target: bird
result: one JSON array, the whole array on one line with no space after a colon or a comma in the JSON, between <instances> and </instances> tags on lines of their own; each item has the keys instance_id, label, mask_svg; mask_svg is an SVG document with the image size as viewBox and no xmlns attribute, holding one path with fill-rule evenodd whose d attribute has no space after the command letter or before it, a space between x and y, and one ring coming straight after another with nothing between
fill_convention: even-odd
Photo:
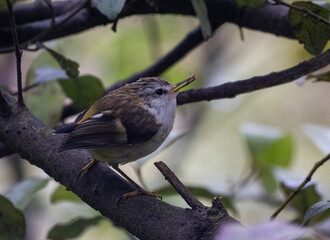
<instances>
[{"instance_id":1,"label":"bird","mask_svg":"<svg viewBox=\"0 0 330 240\"><path fill-rule=\"evenodd\" d=\"M194 75L174 85L158 77L144 77L135 82L126 84L121 87L106 94L79 115L73 123L57 131L57 133L67 133L63 139L58 150L60 152L73 149L85 149L91 154L91 159L89 163L83 167L78 176L87 174L88 170L97 162L103 162L108 164L112 167L129 182L135 186L136 190L123 195L123 199L138 195L146 195L161 198L161 196L146 190L136 183L119 168L119 164L125 164L129 162L135 161L155 151L164 141L168 136L173 127L176 110L176 97L179 90L188 85L196 79Z\"/></svg>"}]
</instances>

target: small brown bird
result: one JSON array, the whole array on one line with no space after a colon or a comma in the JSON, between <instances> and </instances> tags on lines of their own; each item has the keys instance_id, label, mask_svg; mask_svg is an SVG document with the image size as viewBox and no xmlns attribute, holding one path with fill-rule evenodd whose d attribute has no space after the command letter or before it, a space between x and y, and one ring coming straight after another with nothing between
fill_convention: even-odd
<instances>
[{"instance_id":1,"label":"small brown bird","mask_svg":"<svg viewBox=\"0 0 330 240\"><path fill-rule=\"evenodd\" d=\"M162 144L169 134L172 129L176 111L176 96L179 90L194 81L196 77L192 76L187 79L177 84L173 85L162 79L157 77L152 77L142 78L135 82L124 86L107 94L94 103L91 107L80 114L70 128L60 132L70 132L64 139L58 151L62 151L72 149L86 149L90 152L92 159L81 171L82 174L86 174L89 168L99 161L107 163L115 169L124 177L138 189L131 193L125 194L123 198L139 195L150 195L155 197L159 197L159 195L146 191L119 169L118 165L137 160L153 152Z\"/></svg>"}]
</instances>

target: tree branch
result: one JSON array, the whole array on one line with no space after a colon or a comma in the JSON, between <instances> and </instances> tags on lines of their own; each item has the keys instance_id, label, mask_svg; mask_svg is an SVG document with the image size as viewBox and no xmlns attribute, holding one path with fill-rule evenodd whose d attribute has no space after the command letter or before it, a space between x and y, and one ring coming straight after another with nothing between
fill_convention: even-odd
<instances>
[{"instance_id":1,"label":"tree branch","mask_svg":"<svg viewBox=\"0 0 330 240\"><path fill-rule=\"evenodd\" d=\"M1 90L0 88L0 116L5 116L9 115L10 111L10 106L7 99L6 98L4 94ZM1 155L1 151L0 149L0 153Z\"/></svg>"},{"instance_id":2,"label":"tree branch","mask_svg":"<svg viewBox=\"0 0 330 240\"><path fill-rule=\"evenodd\" d=\"M202 209L206 207L190 192L176 176L167 166L164 162L160 161L160 162L153 163L163 175L165 178L172 186L181 196L192 209Z\"/></svg>"},{"instance_id":3,"label":"tree branch","mask_svg":"<svg viewBox=\"0 0 330 240\"><path fill-rule=\"evenodd\" d=\"M78 1L76 5L72 7L74 9L66 14L61 15L60 17L56 18L59 21L55 21L54 17L55 16L51 15L50 22L50 26L43 31L40 32L31 38L21 43L20 46L21 48L26 49L31 45L36 43L36 42L40 41L48 36L50 36L56 34L56 32L59 32L61 26L62 26L66 23L72 19L83 9L88 6L89 0L80 0L82 1ZM9 52L11 51L11 47L3 49L2 48L2 52ZM49 20L46 21L49 22Z\"/></svg>"},{"instance_id":4,"label":"tree branch","mask_svg":"<svg viewBox=\"0 0 330 240\"><path fill-rule=\"evenodd\" d=\"M274 213L271 217L270 220L274 220L278 215L290 202L300 191L307 183L311 181L313 175L319 167L323 165L324 163L330 159L330 152L329 154L319 161L315 163L313 168L312 168L307 176L301 184L294 190Z\"/></svg>"},{"instance_id":5,"label":"tree branch","mask_svg":"<svg viewBox=\"0 0 330 240\"><path fill-rule=\"evenodd\" d=\"M105 216L111 219L115 224L124 228L134 235L141 239L184 239L212 239L221 226L226 222L230 221L234 221L223 208L221 209L218 205L212 208L208 208L201 210L184 209L170 205L162 201L146 196L139 196L127 199L118 206L117 203L123 194L130 192L134 189L130 184L116 174L102 163L95 164L85 176L77 181L77 176L82 168L89 160L89 154L83 150L72 150L59 153L57 149L62 139L62 135L56 134L32 116L25 107L20 107L13 99L12 114L6 118L0 117L0 141L19 154L31 163L43 169L47 174L55 179L79 196L82 200Z\"/></svg>"},{"instance_id":6,"label":"tree branch","mask_svg":"<svg viewBox=\"0 0 330 240\"><path fill-rule=\"evenodd\" d=\"M132 76L125 80L119 81L110 87L106 89L106 92L109 92L118 88L126 84L126 83L130 83L134 82L143 77L154 76L158 76L169 68L174 64L181 59L188 53L204 41L201 31L200 26L187 35L183 40L168 53L163 57L157 61L157 62L150 66L146 69Z\"/></svg>"},{"instance_id":7,"label":"tree branch","mask_svg":"<svg viewBox=\"0 0 330 240\"><path fill-rule=\"evenodd\" d=\"M44 1L34 1L34 2L27 4L22 5L14 6L14 12L16 24L20 25L28 23L37 22L41 20L49 19L53 16L55 17L64 14L72 9L72 7L77 1L52 1L53 15L51 10L48 6ZM0 27L6 27L10 26L10 21L6 11L0 12Z\"/></svg>"},{"instance_id":8,"label":"tree branch","mask_svg":"<svg viewBox=\"0 0 330 240\"><path fill-rule=\"evenodd\" d=\"M179 93L177 97L177 101L178 105L201 101L208 101L216 99L228 98L232 98L240 94L251 92L258 90L276 86L287 83L291 82L305 75L309 74L326 66L330 64L330 50L327 51L307 61L305 61L293 67L278 72L274 72L270 74L262 76L256 76L249 79L233 82L229 82L218 86L206 88L198 89L193 89Z\"/></svg>"},{"instance_id":9,"label":"tree branch","mask_svg":"<svg viewBox=\"0 0 330 240\"><path fill-rule=\"evenodd\" d=\"M270 5L263 8L244 8L237 5L235 0L207 0L206 2L212 26L216 25L220 22L231 22L240 26L271 33L290 38L294 38L291 27L288 20L288 9L283 6L274 6ZM96 26L113 23L100 13L94 8L90 7L82 10L76 15L62 26L61 30L43 37L38 40L45 41L55 39L84 31ZM151 14L173 14L195 16L190 0L182 0L179 5L176 0L163 1L157 0L157 10L151 7L144 1L132 1L121 15L121 18L134 15ZM22 17L17 28L20 42L25 42L52 27L52 16L47 4L44 5L45 13L42 18L38 12L35 22L33 19L33 14L26 18ZM2 52L7 52L11 50L12 42L8 34L8 26L2 26L0 29L1 40L0 45ZM73 1L65 1L60 4L56 2L51 2L56 10L55 19L57 23L63 20L68 9L67 5L71 5ZM17 8L21 15L25 16L24 12L32 12L35 5L28 4ZM42 11L40 5L35 11Z\"/></svg>"},{"instance_id":10,"label":"tree branch","mask_svg":"<svg viewBox=\"0 0 330 240\"><path fill-rule=\"evenodd\" d=\"M2 158L10 155L14 153L14 152L5 146L4 144L0 143L0 158Z\"/></svg>"},{"instance_id":11,"label":"tree branch","mask_svg":"<svg viewBox=\"0 0 330 240\"><path fill-rule=\"evenodd\" d=\"M305 61L293 67L286 69L282 71L276 72L266 75L253 77L249 79L226 83L218 86L206 88L198 89L193 89L179 93L177 97L177 102L179 106L184 104L207 100L208 101L218 99L228 98L232 98L238 95L279 85L291 82L305 75L309 74L326 66L330 63L330 50L327 51L307 61ZM67 117L77 112L71 106L65 108L63 115ZM4 156L1 152L0 150L0 155Z\"/></svg>"}]
</instances>

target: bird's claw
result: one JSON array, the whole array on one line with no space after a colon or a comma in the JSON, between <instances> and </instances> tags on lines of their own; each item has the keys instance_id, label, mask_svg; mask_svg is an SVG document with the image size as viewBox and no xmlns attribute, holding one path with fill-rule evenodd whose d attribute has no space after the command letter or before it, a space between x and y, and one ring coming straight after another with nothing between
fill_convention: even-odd
<instances>
[{"instance_id":1,"label":"bird's claw","mask_svg":"<svg viewBox=\"0 0 330 240\"><path fill-rule=\"evenodd\" d=\"M118 206L125 200L132 197L142 195L146 196L150 196L160 200L162 200L162 196L153 192L150 192L143 189L138 189L138 190L124 194L119 200L118 202Z\"/></svg>"}]
</instances>

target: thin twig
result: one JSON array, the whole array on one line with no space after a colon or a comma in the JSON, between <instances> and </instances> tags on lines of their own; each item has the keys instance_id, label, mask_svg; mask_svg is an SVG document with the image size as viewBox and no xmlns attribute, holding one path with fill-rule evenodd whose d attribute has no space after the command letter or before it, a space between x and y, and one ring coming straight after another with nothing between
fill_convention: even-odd
<instances>
[{"instance_id":1,"label":"thin twig","mask_svg":"<svg viewBox=\"0 0 330 240\"><path fill-rule=\"evenodd\" d=\"M294 9L309 15L314 18L321 22L322 22L330 26L330 22L322 17L305 8L306 7L301 7L290 4L285 2L281 0L274 0L276 5L282 5L288 7L292 9Z\"/></svg>"},{"instance_id":2,"label":"thin twig","mask_svg":"<svg viewBox=\"0 0 330 240\"><path fill-rule=\"evenodd\" d=\"M283 203L274 213L271 217L270 220L274 220L277 216L286 206L300 191L307 183L311 181L313 175L317 169L330 159L330 152L329 154L319 161L315 163L313 168L312 168L307 176L303 182L292 192L291 193Z\"/></svg>"},{"instance_id":3,"label":"thin twig","mask_svg":"<svg viewBox=\"0 0 330 240\"><path fill-rule=\"evenodd\" d=\"M38 86L39 86L39 83L34 83L30 85L28 85L21 90L24 92L25 92ZM13 95L18 95L18 92L14 92Z\"/></svg>"},{"instance_id":4,"label":"thin twig","mask_svg":"<svg viewBox=\"0 0 330 240\"><path fill-rule=\"evenodd\" d=\"M197 199L195 197L183 184L176 176L167 166L164 162L160 161L161 162L156 162L154 163L155 165L163 175L165 178L172 186L181 196L192 209L198 209L205 208L205 206Z\"/></svg>"},{"instance_id":5,"label":"thin twig","mask_svg":"<svg viewBox=\"0 0 330 240\"><path fill-rule=\"evenodd\" d=\"M49 8L51 12L51 17L52 25L55 25L55 16L53 7L50 1L48 0L44 0L44 1Z\"/></svg>"},{"instance_id":6,"label":"thin twig","mask_svg":"<svg viewBox=\"0 0 330 240\"><path fill-rule=\"evenodd\" d=\"M12 6L10 2L10 0L6 0L7 5L10 18L10 22L12 34L13 41L15 49L16 60L17 72L17 78L18 98L18 103L22 106L24 106L23 94L22 87L22 78L21 67L21 63L22 51L21 53L19 42L16 28L15 19L13 12Z\"/></svg>"}]
</instances>

